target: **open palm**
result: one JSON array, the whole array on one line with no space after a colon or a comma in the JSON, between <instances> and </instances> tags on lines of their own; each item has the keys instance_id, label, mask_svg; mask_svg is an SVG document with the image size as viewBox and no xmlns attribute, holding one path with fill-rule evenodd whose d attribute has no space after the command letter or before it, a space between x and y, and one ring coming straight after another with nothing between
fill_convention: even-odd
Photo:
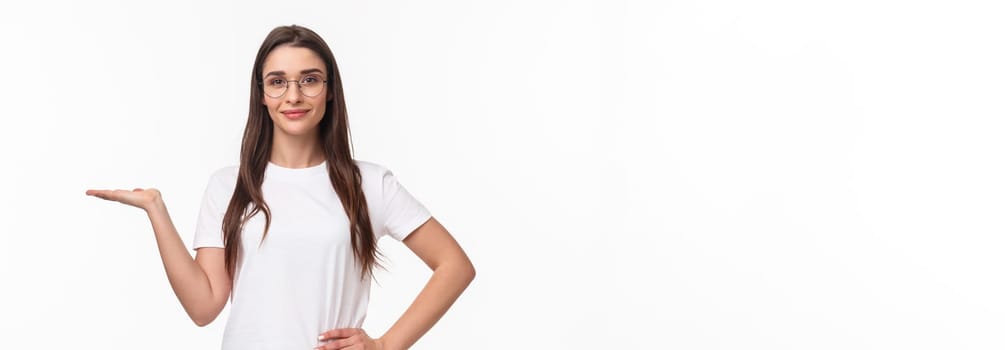
<instances>
[{"instance_id":1,"label":"open palm","mask_svg":"<svg viewBox=\"0 0 1005 350\"><path fill-rule=\"evenodd\" d=\"M146 210L150 208L161 195L159 190L153 188L147 189L136 188L131 191L122 189L112 190L99 190L91 189L86 191L86 195L90 195L107 200L115 201L132 206Z\"/></svg>"}]
</instances>

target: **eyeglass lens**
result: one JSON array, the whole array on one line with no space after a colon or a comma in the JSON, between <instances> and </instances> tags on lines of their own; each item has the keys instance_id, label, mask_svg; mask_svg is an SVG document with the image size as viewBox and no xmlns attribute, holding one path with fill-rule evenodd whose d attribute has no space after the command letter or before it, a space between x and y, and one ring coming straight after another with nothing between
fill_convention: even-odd
<instances>
[{"instance_id":1,"label":"eyeglass lens","mask_svg":"<svg viewBox=\"0 0 1005 350\"><path fill-rule=\"evenodd\" d=\"M308 97L313 97L318 95L324 88L325 82L320 75L310 74L303 77L298 81L294 80L287 80L275 77L271 77L263 82L263 88L266 95L275 98L283 96L287 92L290 82L296 83L299 88L299 93Z\"/></svg>"}]
</instances>

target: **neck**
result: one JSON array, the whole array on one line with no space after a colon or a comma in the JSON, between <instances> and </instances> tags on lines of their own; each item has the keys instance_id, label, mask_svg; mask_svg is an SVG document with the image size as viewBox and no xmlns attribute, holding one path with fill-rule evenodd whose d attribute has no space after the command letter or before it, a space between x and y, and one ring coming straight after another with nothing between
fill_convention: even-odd
<instances>
[{"instance_id":1,"label":"neck","mask_svg":"<svg viewBox=\"0 0 1005 350\"><path fill-rule=\"evenodd\" d=\"M282 167L289 168L304 168L318 165L326 159L320 146L319 137L316 133L310 133L301 137L293 136L280 133L274 133L270 158L270 162Z\"/></svg>"}]
</instances>

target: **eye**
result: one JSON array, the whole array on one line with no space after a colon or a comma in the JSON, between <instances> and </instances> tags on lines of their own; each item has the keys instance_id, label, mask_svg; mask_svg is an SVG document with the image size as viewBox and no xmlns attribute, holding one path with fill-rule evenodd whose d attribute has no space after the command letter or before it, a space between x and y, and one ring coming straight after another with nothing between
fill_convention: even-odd
<instances>
[{"instance_id":1,"label":"eye","mask_svg":"<svg viewBox=\"0 0 1005 350\"><path fill-rule=\"evenodd\" d=\"M279 87L285 85L285 80L279 79L271 79L267 81L266 84L273 87Z\"/></svg>"},{"instance_id":2,"label":"eye","mask_svg":"<svg viewBox=\"0 0 1005 350\"><path fill-rule=\"evenodd\" d=\"M313 84L317 83L321 81L319 77L315 75L311 75L304 77L301 81L301 83L306 84Z\"/></svg>"}]
</instances>

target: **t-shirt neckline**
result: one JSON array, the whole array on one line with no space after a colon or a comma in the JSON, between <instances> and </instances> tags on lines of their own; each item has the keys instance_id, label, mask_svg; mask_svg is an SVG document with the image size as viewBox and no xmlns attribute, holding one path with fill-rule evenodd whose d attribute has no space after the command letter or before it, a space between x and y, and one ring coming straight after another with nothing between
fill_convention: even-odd
<instances>
[{"instance_id":1,"label":"t-shirt neckline","mask_svg":"<svg viewBox=\"0 0 1005 350\"><path fill-rule=\"evenodd\" d=\"M282 179L291 179L302 178L308 176L312 176L320 174L327 174L327 160L320 162L320 164L303 168L289 168L278 165L270 161L267 164L265 173L267 177Z\"/></svg>"}]
</instances>

